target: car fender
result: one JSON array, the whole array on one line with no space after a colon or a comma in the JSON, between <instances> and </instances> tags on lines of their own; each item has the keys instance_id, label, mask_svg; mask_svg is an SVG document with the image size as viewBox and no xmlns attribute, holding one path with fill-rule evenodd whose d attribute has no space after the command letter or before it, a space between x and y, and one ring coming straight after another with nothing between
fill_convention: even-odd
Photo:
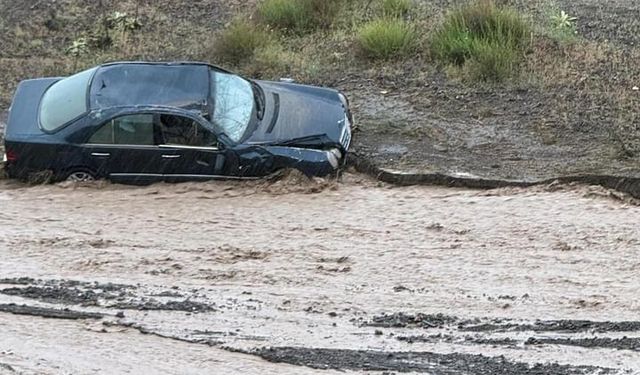
<instances>
[{"instance_id":1,"label":"car fender","mask_svg":"<svg viewBox=\"0 0 640 375\"><path fill-rule=\"evenodd\" d=\"M294 168L299 170L309 176L325 176L335 172L336 168L333 167L329 159L329 152L324 150L297 147L275 146L264 147L273 155L277 169Z\"/></svg>"}]
</instances>

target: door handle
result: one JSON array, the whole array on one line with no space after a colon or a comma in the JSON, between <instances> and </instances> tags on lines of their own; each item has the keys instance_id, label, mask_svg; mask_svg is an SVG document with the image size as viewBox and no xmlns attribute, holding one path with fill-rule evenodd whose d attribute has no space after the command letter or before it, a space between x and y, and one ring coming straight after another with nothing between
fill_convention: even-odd
<instances>
[{"instance_id":1,"label":"door handle","mask_svg":"<svg viewBox=\"0 0 640 375\"><path fill-rule=\"evenodd\" d=\"M170 159L174 159L179 158L182 156L180 155L176 155L166 154L161 156L163 157L161 158Z\"/></svg>"},{"instance_id":2,"label":"door handle","mask_svg":"<svg viewBox=\"0 0 640 375\"><path fill-rule=\"evenodd\" d=\"M104 153L95 152L91 153L92 156L99 157L108 157L112 154L108 153Z\"/></svg>"}]
</instances>

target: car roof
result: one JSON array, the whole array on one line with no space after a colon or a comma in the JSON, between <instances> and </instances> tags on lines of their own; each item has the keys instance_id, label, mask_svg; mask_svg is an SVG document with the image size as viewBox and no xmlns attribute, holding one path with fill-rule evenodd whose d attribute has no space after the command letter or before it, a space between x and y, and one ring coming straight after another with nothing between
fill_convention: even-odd
<instances>
[{"instance_id":1,"label":"car roof","mask_svg":"<svg viewBox=\"0 0 640 375\"><path fill-rule=\"evenodd\" d=\"M154 106L170 107L191 110L206 111L209 105L210 87L209 73L211 69L226 72L225 70L203 62L116 62L104 64L99 66L91 82L89 90L89 101L91 109L105 109L117 107Z\"/></svg>"}]
</instances>

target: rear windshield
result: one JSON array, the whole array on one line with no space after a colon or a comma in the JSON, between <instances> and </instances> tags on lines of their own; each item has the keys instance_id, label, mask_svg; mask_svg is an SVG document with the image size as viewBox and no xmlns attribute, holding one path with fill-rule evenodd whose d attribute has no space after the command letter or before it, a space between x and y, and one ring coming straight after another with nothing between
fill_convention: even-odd
<instances>
[{"instance_id":1,"label":"rear windshield","mask_svg":"<svg viewBox=\"0 0 640 375\"><path fill-rule=\"evenodd\" d=\"M46 131L53 131L59 128L85 113L88 111L87 104L87 100L88 84L96 68L93 68L79 73L59 81L54 84L45 92L40 105L40 126Z\"/></svg>"}]
</instances>

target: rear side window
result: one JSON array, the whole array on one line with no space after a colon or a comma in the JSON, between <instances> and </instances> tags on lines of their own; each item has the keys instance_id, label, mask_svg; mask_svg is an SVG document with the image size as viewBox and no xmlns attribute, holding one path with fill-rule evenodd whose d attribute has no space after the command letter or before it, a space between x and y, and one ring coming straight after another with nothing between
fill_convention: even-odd
<instances>
[{"instance_id":1,"label":"rear side window","mask_svg":"<svg viewBox=\"0 0 640 375\"><path fill-rule=\"evenodd\" d=\"M88 143L93 144L111 144L134 145L154 145L154 135L153 114L140 114L124 116L111 120L99 128L90 139Z\"/></svg>"},{"instance_id":2,"label":"rear side window","mask_svg":"<svg viewBox=\"0 0 640 375\"><path fill-rule=\"evenodd\" d=\"M44 94L40 104L40 124L43 130L48 131L53 131L59 128L80 116L88 111L87 102L88 85L91 78L96 69L94 68L77 74L61 80L52 85Z\"/></svg>"}]
</instances>

